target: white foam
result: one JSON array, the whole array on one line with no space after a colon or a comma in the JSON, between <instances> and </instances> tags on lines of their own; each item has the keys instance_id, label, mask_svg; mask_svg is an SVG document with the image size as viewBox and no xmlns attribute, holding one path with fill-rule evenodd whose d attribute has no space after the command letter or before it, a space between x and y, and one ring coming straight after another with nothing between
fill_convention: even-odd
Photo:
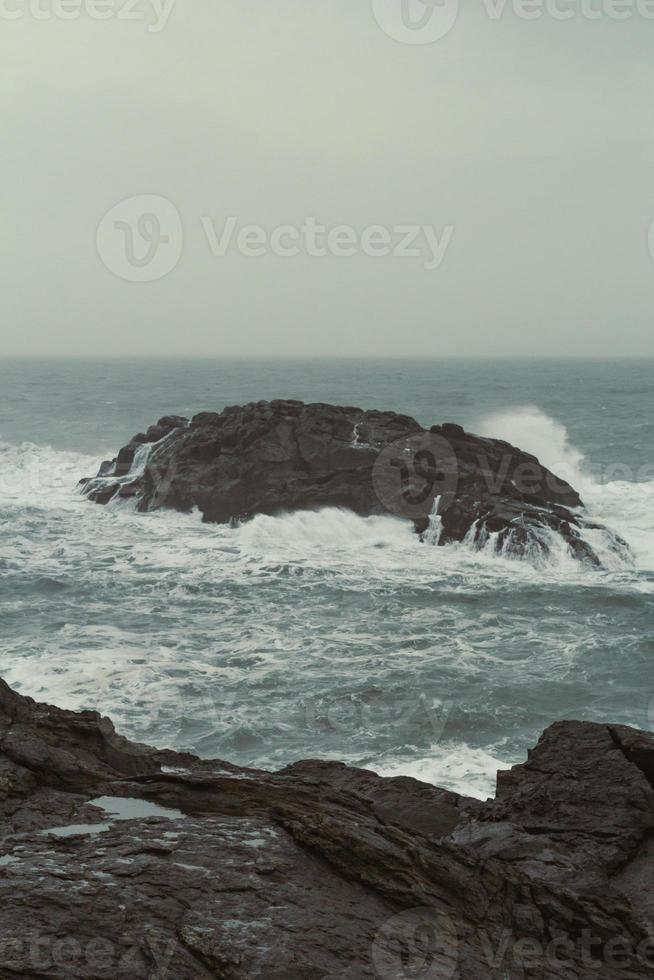
<instances>
[{"instance_id":1,"label":"white foam","mask_svg":"<svg viewBox=\"0 0 654 980\"><path fill-rule=\"evenodd\" d=\"M142 443L136 450L130 467L129 474L130 478L136 478L143 475L149 458L155 444L151 443Z\"/></svg>"},{"instance_id":2,"label":"white foam","mask_svg":"<svg viewBox=\"0 0 654 980\"><path fill-rule=\"evenodd\" d=\"M245 552L265 554L268 558L274 556L309 555L316 552L323 554L359 553L363 549L395 549L405 552L407 547L417 543L411 522L384 516L362 518L350 511L339 508L325 508L317 511L302 511L271 517L260 514L238 528L235 535L237 546Z\"/></svg>"},{"instance_id":3,"label":"white foam","mask_svg":"<svg viewBox=\"0 0 654 980\"><path fill-rule=\"evenodd\" d=\"M538 457L541 463L558 476L566 480L579 491L586 509L586 515L614 531L627 542L636 557L640 570L654 571L654 481L634 482L624 480L605 482L598 482L590 472L589 460L571 443L566 427L534 405L516 407L487 415L475 427L481 435L503 439ZM617 549L611 536L600 531L586 530L582 534L596 552L606 569L615 572L623 572L629 561L624 553Z\"/></svg>"},{"instance_id":4,"label":"white foam","mask_svg":"<svg viewBox=\"0 0 654 980\"><path fill-rule=\"evenodd\" d=\"M97 472L101 461L96 458L74 452L58 451L49 446L40 446L27 442L16 445L0 441L0 504L16 504L22 507L34 506L47 509L76 506L75 489L80 478Z\"/></svg>"},{"instance_id":5,"label":"white foam","mask_svg":"<svg viewBox=\"0 0 654 980\"><path fill-rule=\"evenodd\" d=\"M553 419L535 405L526 405L495 412L484 417L476 428L479 435L510 442L518 448L537 457L543 465L578 489L585 480L582 472L584 455L570 443L568 433L564 425Z\"/></svg>"},{"instance_id":6,"label":"white foam","mask_svg":"<svg viewBox=\"0 0 654 980\"><path fill-rule=\"evenodd\" d=\"M379 765L373 765L374 770L383 776L409 776L424 782L468 796L483 800L495 795L497 770L509 768L513 763L498 758L485 749L471 746L465 743L435 743L427 755L409 760L405 757L391 758Z\"/></svg>"},{"instance_id":7,"label":"white foam","mask_svg":"<svg viewBox=\"0 0 654 980\"><path fill-rule=\"evenodd\" d=\"M443 523L442 518L439 514L439 510L441 499L441 495L434 498L431 512L428 519L429 523L427 528L422 536L423 543L433 546L438 546L443 533Z\"/></svg>"}]
</instances>

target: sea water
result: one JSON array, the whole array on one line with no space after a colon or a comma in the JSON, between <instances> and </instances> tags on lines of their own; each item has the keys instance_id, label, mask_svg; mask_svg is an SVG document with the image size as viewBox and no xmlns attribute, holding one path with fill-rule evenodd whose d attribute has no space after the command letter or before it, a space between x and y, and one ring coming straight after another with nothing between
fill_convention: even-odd
<instances>
[{"instance_id":1,"label":"sea water","mask_svg":"<svg viewBox=\"0 0 654 980\"><path fill-rule=\"evenodd\" d=\"M654 424L652 420L654 361L251 360L0 361L0 674L20 692L70 708L95 708L112 717L121 733L141 741L273 770L303 757L338 759L388 775L406 774L482 798L493 792L496 770L520 762L543 729L558 718L586 719L654 728ZM479 434L504 438L532 453L579 489L589 512L628 541L634 560L605 551L602 571L575 562L561 545L548 559L520 560L466 543L437 548L438 520L422 545L409 524L392 516L363 519L338 509L259 517L237 528L202 524L197 514L136 513L132 501L100 508L79 496L75 484L161 415L219 410L229 404L279 396L411 413L424 425L452 420Z\"/></svg>"}]
</instances>

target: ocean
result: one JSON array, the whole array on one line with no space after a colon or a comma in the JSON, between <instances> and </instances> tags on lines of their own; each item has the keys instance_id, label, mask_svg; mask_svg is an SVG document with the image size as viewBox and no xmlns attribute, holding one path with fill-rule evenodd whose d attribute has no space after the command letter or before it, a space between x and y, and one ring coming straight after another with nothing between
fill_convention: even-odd
<instances>
[{"instance_id":1,"label":"ocean","mask_svg":"<svg viewBox=\"0 0 654 980\"><path fill-rule=\"evenodd\" d=\"M493 793L496 770L523 760L545 726L558 719L584 719L654 728L654 360L415 360L0 360L0 676L22 693L74 709L95 708L113 719L120 732L137 740L273 770L305 757L337 759L387 775L404 774L482 798ZM363 519L340 509L257 518L237 528L202 524L197 514L136 513L129 502L101 508L78 496L76 483L162 415L221 410L226 405L279 397L389 409L415 416L423 425L454 421L479 434L505 438L532 454L579 489L589 511L628 541L634 560L608 555L602 571L581 565L561 550L538 563L472 550L464 544L436 547L420 544L409 524L391 516Z\"/></svg>"}]
</instances>

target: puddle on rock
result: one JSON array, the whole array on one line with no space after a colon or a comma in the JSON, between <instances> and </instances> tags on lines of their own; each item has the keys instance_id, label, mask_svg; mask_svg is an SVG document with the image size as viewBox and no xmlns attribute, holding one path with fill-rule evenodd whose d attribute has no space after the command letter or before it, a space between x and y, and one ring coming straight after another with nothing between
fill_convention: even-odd
<instances>
[{"instance_id":1,"label":"puddle on rock","mask_svg":"<svg viewBox=\"0 0 654 980\"><path fill-rule=\"evenodd\" d=\"M41 831L40 834L65 837L83 834L96 834L109 830L115 822L129 820L156 817L161 819L176 820L183 819L184 815L179 809L161 806L142 799L134 798L101 797L89 801L89 805L100 808L110 815L110 821L93 824L80 824L49 828Z\"/></svg>"},{"instance_id":2,"label":"puddle on rock","mask_svg":"<svg viewBox=\"0 0 654 980\"><path fill-rule=\"evenodd\" d=\"M109 830L112 825L111 821L106 823L88 824L81 824L50 828L40 831L42 835L51 835L61 837L73 836L85 834L97 834Z\"/></svg>"},{"instance_id":3,"label":"puddle on rock","mask_svg":"<svg viewBox=\"0 0 654 980\"><path fill-rule=\"evenodd\" d=\"M134 798L101 797L90 801L89 805L101 808L112 816L113 820L141 819L148 817L158 817L172 820L183 819L184 815L179 809L161 806L142 799Z\"/></svg>"}]
</instances>

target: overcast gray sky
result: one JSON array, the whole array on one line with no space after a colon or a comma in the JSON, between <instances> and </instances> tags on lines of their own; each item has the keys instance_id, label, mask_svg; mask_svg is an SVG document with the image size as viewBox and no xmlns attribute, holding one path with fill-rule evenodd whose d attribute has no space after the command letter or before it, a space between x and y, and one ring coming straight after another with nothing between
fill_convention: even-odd
<instances>
[{"instance_id":1,"label":"overcast gray sky","mask_svg":"<svg viewBox=\"0 0 654 980\"><path fill-rule=\"evenodd\" d=\"M430 43L399 15L401 0L176 0L167 20L155 0L143 0L133 12L120 0L64 0L64 14L84 5L78 19L63 20L52 0L1 0L0 69L3 349L6 354L111 355L331 354L336 355L651 355L654 266L647 234L654 215L654 24L633 5L629 19L584 16L580 0L557 0L573 18L524 20L510 3L499 18L487 13L499 0L468 0L444 36ZM307 220L339 231L308 242ZM436 23L420 0L410 0L430 31ZM217 251L228 218L234 233ZM402 242L419 254L395 255Z\"/></svg>"}]
</instances>

